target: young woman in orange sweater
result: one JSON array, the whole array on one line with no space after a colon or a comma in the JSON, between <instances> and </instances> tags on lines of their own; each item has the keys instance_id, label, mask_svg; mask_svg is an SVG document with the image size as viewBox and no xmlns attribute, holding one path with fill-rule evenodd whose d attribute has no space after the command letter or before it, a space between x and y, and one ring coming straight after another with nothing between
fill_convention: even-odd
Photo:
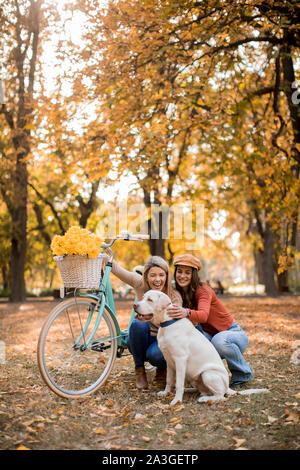
<instances>
[{"instance_id":1,"label":"young woman in orange sweater","mask_svg":"<svg viewBox=\"0 0 300 470\"><path fill-rule=\"evenodd\" d=\"M230 386L234 388L239 386L249 381L253 378L253 372L251 366L244 360L243 353L248 345L248 338L246 334L239 324L235 322L233 317L226 309L217 297L213 289L199 279L198 272L201 268L201 263L194 255L187 254L177 256L174 260L175 272L174 274L176 290L181 294L183 300L182 307L174 305L168 308L168 314L173 318L179 318L188 317L190 320L212 343L220 354L221 358L226 360L231 374Z\"/></svg>"}]
</instances>

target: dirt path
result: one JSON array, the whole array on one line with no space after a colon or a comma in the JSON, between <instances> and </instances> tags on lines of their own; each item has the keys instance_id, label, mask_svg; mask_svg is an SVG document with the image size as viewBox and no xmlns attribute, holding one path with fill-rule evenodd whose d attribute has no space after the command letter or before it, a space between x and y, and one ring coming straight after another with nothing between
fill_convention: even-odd
<instances>
[{"instance_id":1,"label":"dirt path","mask_svg":"<svg viewBox=\"0 0 300 470\"><path fill-rule=\"evenodd\" d=\"M116 365L106 385L92 396L78 400L63 399L50 392L41 379L36 362L36 349L39 332L48 313L57 301L28 301L23 304L0 303L0 366L1 370L0 407L0 449L120 449L124 450L145 449L266 449L295 450L300 448L300 427L299 414L300 389L299 385L300 349L295 347L300 339L300 296L284 296L276 299L225 297L223 302L248 334L250 343L245 356L254 369L255 377L250 386L257 387L267 387L271 393L265 395L241 396L232 397L224 402L212 404L197 404L197 394L186 394L182 405L171 408L168 399L157 399L157 387L151 385L149 392L138 392L135 387L132 356L125 356L117 360ZM125 327L131 308L131 302L119 302L118 308L121 325ZM150 384L155 371L148 371Z\"/></svg>"}]
</instances>

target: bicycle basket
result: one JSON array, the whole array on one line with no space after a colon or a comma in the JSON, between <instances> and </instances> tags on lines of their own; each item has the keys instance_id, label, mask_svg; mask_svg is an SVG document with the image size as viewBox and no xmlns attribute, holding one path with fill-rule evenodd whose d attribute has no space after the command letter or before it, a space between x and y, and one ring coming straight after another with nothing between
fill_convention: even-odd
<instances>
[{"instance_id":1,"label":"bicycle basket","mask_svg":"<svg viewBox=\"0 0 300 470\"><path fill-rule=\"evenodd\" d=\"M99 287L102 273L101 270L103 260L103 256L100 254L95 259L77 255L71 256L55 256L54 259L57 263L64 286L70 288L83 288L90 289Z\"/></svg>"}]
</instances>

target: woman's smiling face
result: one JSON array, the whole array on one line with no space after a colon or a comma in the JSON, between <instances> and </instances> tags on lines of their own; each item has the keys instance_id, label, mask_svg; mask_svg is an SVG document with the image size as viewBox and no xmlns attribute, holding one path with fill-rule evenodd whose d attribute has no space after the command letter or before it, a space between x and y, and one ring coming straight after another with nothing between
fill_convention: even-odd
<instances>
[{"instance_id":1,"label":"woman's smiling face","mask_svg":"<svg viewBox=\"0 0 300 470\"><path fill-rule=\"evenodd\" d=\"M166 272L162 269L158 267L154 267L150 268L147 275L147 279L150 289L162 291L164 287L166 282L167 276Z\"/></svg>"},{"instance_id":2,"label":"woman's smiling face","mask_svg":"<svg viewBox=\"0 0 300 470\"><path fill-rule=\"evenodd\" d=\"M179 286L183 289L187 289L191 282L192 276L192 267L182 265L178 265L176 271L176 281Z\"/></svg>"}]
</instances>

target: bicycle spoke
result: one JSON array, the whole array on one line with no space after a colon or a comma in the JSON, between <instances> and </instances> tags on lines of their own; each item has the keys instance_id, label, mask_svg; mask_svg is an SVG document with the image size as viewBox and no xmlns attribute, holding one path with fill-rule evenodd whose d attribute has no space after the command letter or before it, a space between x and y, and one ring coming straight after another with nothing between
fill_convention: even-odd
<instances>
[{"instance_id":1,"label":"bicycle spoke","mask_svg":"<svg viewBox=\"0 0 300 470\"><path fill-rule=\"evenodd\" d=\"M70 328L70 330L72 335L74 346L75 344L75 338L73 332L73 331L70 320L69 316L68 309L66 309L66 315L67 315Z\"/></svg>"},{"instance_id":2,"label":"bicycle spoke","mask_svg":"<svg viewBox=\"0 0 300 470\"><path fill-rule=\"evenodd\" d=\"M81 329L82 334L83 336L84 342L84 346L86 346L85 335L84 336L84 331L82 327L82 323L81 318L78 307L76 300L76 296L75 298L76 305L77 309L77 312L78 316ZM75 344L74 345L75 347Z\"/></svg>"}]
</instances>

